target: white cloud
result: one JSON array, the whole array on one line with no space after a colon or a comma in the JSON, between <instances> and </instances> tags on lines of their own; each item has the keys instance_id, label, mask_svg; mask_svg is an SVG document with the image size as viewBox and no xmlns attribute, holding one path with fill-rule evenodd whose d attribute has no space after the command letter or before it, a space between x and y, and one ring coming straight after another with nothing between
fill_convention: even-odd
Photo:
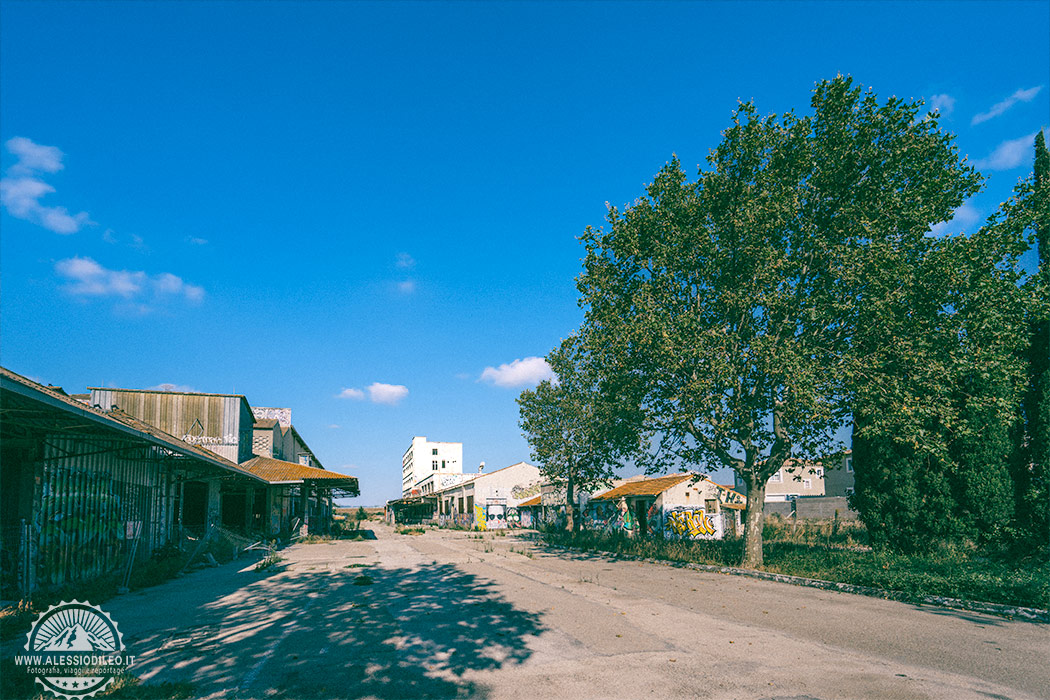
<instances>
[{"instance_id":1,"label":"white cloud","mask_svg":"<svg viewBox=\"0 0 1050 700\"><path fill-rule=\"evenodd\" d=\"M198 302L202 300L204 295L204 291L201 287L185 283L180 277L170 273L161 273L153 278L153 286L155 291L161 295L174 296L183 296L188 300L194 302Z\"/></svg>"},{"instance_id":2,"label":"white cloud","mask_svg":"<svg viewBox=\"0 0 1050 700\"><path fill-rule=\"evenodd\" d=\"M953 112L956 100L951 96L947 94L937 94L930 97L929 108L930 112L938 111L941 117L948 117Z\"/></svg>"},{"instance_id":3,"label":"white cloud","mask_svg":"<svg viewBox=\"0 0 1050 700\"><path fill-rule=\"evenodd\" d=\"M147 390L161 391L166 392L197 392L194 388L189 386L170 383L162 383L154 386L147 387Z\"/></svg>"},{"instance_id":4,"label":"white cloud","mask_svg":"<svg viewBox=\"0 0 1050 700\"><path fill-rule=\"evenodd\" d=\"M981 170L987 169L996 171L1009 170L1019 166L1030 157L1034 157L1033 145L1036 132L1032 133L1017 139L1004 141L986 158L975 161L974 166Z\"/></svg>"},{"instance_id":5,"label":"white cloud","mask_svg":"<svg viewBox=\"0 0 1050 700\"><path fill-rule=\"evenodd\" d=\"M416 262L410 254L403 252L397 254L397 260L396 264L398 268L405 269L410 269L415 266Z\"/></svg>"},{"instance_id":6,"label":"white cloud","mask_svg":"<svg viewBox=\"0 0 1050 700\"><path fill-rule=\"evenodd\" d=\"M151 302L180 297L190 302L200 302L204 296L204 288L184 282L180 277L170 273L161 273L151 277L142 271L112 270L104 267L91 258L74 257L56 262L55 269L58 275L67 281L66 290L75 296L92 297L119 297L127 300L148 298ZM149 306L141 305L142 310L148 310Z\"/></svg>"},{"instance_id":7,"label":"white cloud","mask_svg":"<svg viewBox=\"0 0 1050 700\"><path fill-rule=\"evenodd\" d=\"M542 357L527 357L522 359L517 359L508 364L501 364L498 368L488 367L481 374L479 381L486 381L501 387L512 388L535 385L542 381L553 377L553 373L547 362Z\"/></svg>"},{"instance_id":8,"label":"white cloud","mask_svg":"<svg viewBox=\"0 0 1050 700\"><path fill-rule=\"evenodd\" d=\"M124 298L130 298L140 293L147 279L145 272L136 272L109 270L90 258L76 257L59 261L55 266L57 273L68 280L67 288L70 293L80 296L120 296Z\"/></svg>"},{"instance_id":9,"label":"white cloud","mask_svg":"<svg viewBox=\"0 0 1050 700\"><path fill-rule=\"evenodd\" d=\"M961 206L954 210L952 218L947 221L938 223L931 228L929 235L936 237L946 236L950 233L960 233L973 230L974 226L980 222L981 218L980 212L969 202L964 202Z\"/></svg>"},{"instance_id":10,"label":"white cloud","mask_svg":"<svg viewBox=\"0 0 1050 700\"><path fill-rule=\"evenodd\" d=\"M203 238L197 237L188 237L188 242L193 245L206 245L208 242L208 240Z\"/></svg>"},{"instance_id":11,"label":"white cloud","mask_svg":"<svg viewBox=\"0 0 1050 700\"><path fill-rule=\"evenodd\" d=\"M363 400L365 397L365 393L359 389L353 388L345 388L336 396L339 398L357 400Z\"/></svg>"},{"instance_id":12,"label":"white cloud","mask_svg":"<svg viewBox=\"0 0 1050 700\"><path fill-rule=\"evenodd\" d=\"M62 161L64 154L56 147L37 144L25 137L14 137L6 143L7 149L18 158L18 162L10 170L17 173L23 173L44 172L53 173L63 169Z\"/></svg>"},{"instance_id":13,"label":"white cloud","mask_svg":"<svg viewBox=\"0 0 1050 700\"><path fill-rule=\"evenodd\" d=\"M86 211L71 215L66 208L58 206L44 206L39 200L56 190L51 186L37 177L41 173L54 173L63 168L61 151L56 147L37 144L25 137L14 137L6 142L7 149L18 158L17 162L9 168L6 176L0 180L0 204L14 217L29 221L59 234L73 234L84 226L93 223Z\"/></svg>"},{"instance_id":14,"label":"white cloud","mask_svg":"<svg viewBox=\"0 0 1050 700\"><path fill-rule=\"evenodd\" d=\"M997 117L1003 114L1018 102L1028 102L1035 98L1037 94L1041 91L1042 86L1037 86L1031 88L1018 90L1006 99L996 104L987 112L975 115L971 121L971 125L976 125Z\"/></svg>"},{"instance_id":15,"label":"white cloud","mask_svg":"<svg viewBox=\"0 0 1050 700\"><path fill-rule=\"evenodd\" d=\"M0 180L0 203L14 217L29 221L60 234L77 233L83 226L93 223L86 211L71 215L65 207L47 207L40 203L40 199L46 195L55 192L54 188L46 183L33 177L5 177Z\"/></svg>"},{"instance_id":16,"label":"white cloud","mask_svg":"<svg viewBox=\"0 0 1050 700\"><path fill-rule=\"evenodd\" d=\"M398 283L398 289L401 293L406 294L410 294L414 292L416 288L416 283L412 280L406 280Z\"/></svg>"},{"instance_id":17,"label":"white cloud","mask_svg":"<svg viewBox=\"0 0 1050 700\"><path fill-rule=\"evenodd\" d=\"M337 424L329 424L327 427L330 429L339 429L341 426Z\"/></svg>"},{"instance_id":18,"label":"white cloud","mask_svg":"<svg viewBox=\"0 0 1050 700\"><path fill-rule=\"evenodd\" d=\"M408 388L402 385L394 385L376 382L368 386L368 391L372 402L390 405L395 405L401 401L409 392Z\"/></svg>"}]
</instances>

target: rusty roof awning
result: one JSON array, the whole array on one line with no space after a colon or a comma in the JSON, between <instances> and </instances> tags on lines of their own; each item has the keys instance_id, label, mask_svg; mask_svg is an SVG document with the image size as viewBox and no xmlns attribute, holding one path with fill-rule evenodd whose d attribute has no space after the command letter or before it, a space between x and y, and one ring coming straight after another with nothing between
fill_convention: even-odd
<instances>
[{"instance_id":1,"label":"rusty roof awning","mask_svg":"<svg viewBox=\"0 0 1050 700\"><path fill-rule=\"evenodd\" d=\"M636 481L626 483L594 497L594 500L606 500L632 496L656 496L685 480L694 478L694 474L688 473L674 475Z\"/></svg>"},{"instance_id":2,"label":"rusty roof awning","mask_svg":"<svg viewBox=\"0 0 1050 700\"><path fill-rule=\"evenodd\" d=\"M359 495L359 486L357 477L351 476L328 470L261 456L257 456L239 465L243 469L273 485L292 485L308 483L340 491L348 495Z\"/></svg>"},{"instance_id":3,"label":"rusty roof awning","mask_svg":"<svg viewBox=\"0 0 1050 700\"><path fill-rule=\"evenodd\" d=\"M0 366L0 384L4 397L0 411L6 424L30 429L62 432L68 434L78 431L98 431L102 434L121 437L140 443L162 448L172 456L197 461L218 469L227 474L259 481L263 480L241 468L236 464L202 447L190 444L119 410L105 411L88 405L54 389L44 386Z\"/></svg>"}]
</instances>

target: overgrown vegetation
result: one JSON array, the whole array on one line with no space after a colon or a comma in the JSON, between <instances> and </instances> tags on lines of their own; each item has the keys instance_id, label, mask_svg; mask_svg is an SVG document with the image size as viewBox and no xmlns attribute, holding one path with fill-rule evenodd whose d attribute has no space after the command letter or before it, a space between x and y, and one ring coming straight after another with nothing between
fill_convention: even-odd
<instances>
[{"instance_id":1,"label":"overgrown vegetation","mask_svg":"<svg viewBox=\"0 0 1050 700\"><path fill-rule=\"evenodd\" d=\"M276 547L271 543L267 550L267 554L258 562L254 568L255 572L264 572L279 566L284 559L276 549Z\"/></svg>"},{"instance_id":2,"label":"overgrown vegetation","mask_svg":"<svg viewBox=\"0 0 1050 700\"><path fill-rule=\"evenodd\" d=\"M425 528L421 527L416 527L398 526L396 530L397 534L406 535L421 535L425 533Z\"/></svg>"},{"instance_id":3,"label":"overgrown vegetation","mask_svg":"<svg viewBox=\"0 0 1050 700\"><path fill-rule=\"evenodd\" d=\"M975 551L948 547L932 553L904 554L865 547L866 535L862 524L826 521L802 524L794 528L791 523L772 516L767 521L764 536L764 563L760 570L894 591L916 601L925 596L937 596L1046 609L1050 608L1050 566L1044 553L1020 560L1003 557L980 556ZM560 531L547 531L541 536L548 544L623 556L724 566L738 566L744 543L739 539L688 541L636 538L585 531L573 534Z\"/></svg>"}]
</instances>

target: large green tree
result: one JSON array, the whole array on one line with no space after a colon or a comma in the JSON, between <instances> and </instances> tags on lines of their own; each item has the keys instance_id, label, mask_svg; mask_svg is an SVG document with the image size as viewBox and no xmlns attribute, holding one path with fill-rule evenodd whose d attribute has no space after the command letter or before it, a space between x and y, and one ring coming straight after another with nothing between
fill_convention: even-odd
<instances>
[{"instance_id":1,"label":"large green tree","mask_svg":"<svg viewBox=\"0 0 1050 700\"><path fill-rule=\"evenodd\" d=\"M636 451L637 421L631 418L638 408L625 384L613 392L599 392L592 356L580 335L572 335L547 355L547 360L556 378L541 381L536 388L523 391L519 398L520 425L543 474L550 480L565 486L566 528L572 532L580 527L576 494L581 489L589 489L612 480L623 456Z\"/></svg>"},{"instance_id":2,"label":"large green tree","mask_svg":"<svg viewBox=\"0 0 1050 700\"><path fill-rule=\"evenodd\" d=\"M849 417L853 386L865 383L868 364L856 351L858 324L877 315L861 313L870 306L888 310L896 304L897 280L923 255L931 225L949 219L954 209L979 187L980 177L961 162L950 137L940 130L935 117L923 117L920 104L892 98L884 102L842 77L816 85L808 116L761 117L752 104L742 104L695 182L688 182L676 158L660 172L643 197L622 211L609 209L608 230L588 228L582 237L588 251L578 285L586 313L585 330L599 359L605 393L624 381L639 389L640 432L652 436L653 469L675 459L713 469L731 467L748 487L743 565L762 565L762 512L766 481L791 458L816 459L838 448L835 432ZM907 364L938 380L924 363L925 346L905 325L878 343L902 346ZM866 329L865 340L880 338L880 329Z\"/></svg>"}]
</instances>

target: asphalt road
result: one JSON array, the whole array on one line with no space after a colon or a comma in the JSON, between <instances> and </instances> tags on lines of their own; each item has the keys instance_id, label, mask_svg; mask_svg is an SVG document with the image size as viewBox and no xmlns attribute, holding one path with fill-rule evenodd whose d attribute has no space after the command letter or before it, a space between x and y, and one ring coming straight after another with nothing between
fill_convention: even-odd
<instances>
[{"instance_id":1,"label":"asphalt road","mask_svg":"<svg viewBox=\"0 0 1050 700\"><path fill-rule=\"evenodd\" d=\"M760 698L838 700L848 698L1050 698L1050 626L671 567L550 551L515 536L430 530L422 536L397 535L387 527L373 525L377 540L299 545L284 550L286 568L278 572L255 573L247 560L186 576L161 586L113 599L103 606L117 622L144 682L189 681L200 698Z\"/></svg>"}]
</instances>

